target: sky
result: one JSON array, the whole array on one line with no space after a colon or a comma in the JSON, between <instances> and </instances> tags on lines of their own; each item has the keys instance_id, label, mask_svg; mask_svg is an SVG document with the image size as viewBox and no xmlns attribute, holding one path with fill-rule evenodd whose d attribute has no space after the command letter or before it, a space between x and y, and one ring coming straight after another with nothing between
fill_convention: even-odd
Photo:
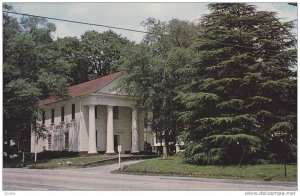
<instances>
[{"instance_id":1,"label":"sky","mask_svg":"<svg viewBox=\"0 0 300 196\"><path fill-rule=\"evenodd\" d=\"M30 14L86 22L112 26L127 28L138 30L145 30L141 23L151 16L162 21L168 21L174 18L184 20L195 21L201 18L201 16L210 12L207 7L207 3L194 2L190 3L141 3L61 3L57 2L47 3L40 3L36 2L32 3L26 2L21 3L8 3L13 6L15 11ZM94 30L101 32L109 30L108 28L90 26L57 21L52 21L56 26L56 32L53 34L54 38L70 36L79 38L85 31ZM278 13L278 17L283 21L293 20L297 19L297 7L284 3L251 3L249 4L256 5L258 10L274 11ZM111 29L132 41L139 43L145 34ZM296 34L296 28L294 32Z\"/></svg>"}]
</instances>

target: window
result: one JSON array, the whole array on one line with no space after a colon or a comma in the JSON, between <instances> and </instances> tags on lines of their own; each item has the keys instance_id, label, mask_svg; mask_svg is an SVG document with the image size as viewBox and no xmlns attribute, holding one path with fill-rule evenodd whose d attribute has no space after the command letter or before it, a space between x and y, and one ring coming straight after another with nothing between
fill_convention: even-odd
<instances>
[{"instance_id":1,"label":"window","mask_svg":"<svg viewBox=\"0 0 300 196\"><path fill-rule=\"evenodd\" d=\"M95 117L97 120L97 105L95 105Z\"/></svg>"},{"instance_id":2,"label":"window","mask_svg":"<svg viewBox=\"0 0 300 196\"><path fill-rule=\"evenodd\" d=\"M53 125L54 121L54 116L55 110L53 108L51 111L51 122Z\"/></svg>"},{"instance_id":3,"label":"window","mask_svg":"<svg viewBox=\"0 0 300 196\"><path fill-rule=\"evenodd\" d=\"M45 111L42 111L42 125L45 125L45 117L46 119L45 115Z\"/></svg>"},{"instance_id":4,"label":"window","mask_svg":"<svg viewBox=\"0 0 300 196\"><path fill-rule=\"evenodd\" d=\"M72 119L75 119L75 104L72 104Z\"/></svg>"},{"instance_id":5,"label":"window","mask_svg":"<svg viewBox=\"0 0 300 196\"><path fill-rule=\"evenodd\" d=\"M118 111L118 106L114 106L116 107L113 107L113 119L118 119L119 116Z\"/></svg>"},{"instance_id":6,"label":"window","mask_svg":"<svg viewBox=\"0 0 300 196\"><path fill-rule=\"evenodd\" d=\"M61 120L63 123L64 119L64 107L61 107Z\"/></svg>"},{"instance_id":7,"label":"window","mask_svg":"<svg viewBox=\"0 0 300 196\"><path fill-rule=\"evenodd\" d=\"M69 149L69 133L66 133L64 134L65 138L65 149Z\"/></svg>"},{"instance_id":8,"label":"window","mask_svg":"<svg viewBox=\"0 0 300 196\"><path fill-rule=\"evenodd\" d=\"M50 133L48 136L48 150L51 150L52 142L52 137Z\"/></svg>"},{"instance_id":9,"label":"window","mask_svg":"<svg viewBox=\"0 0 300 196\"><path fill-rule=\"evenodd\" d=\"M53 147L57 149L59 140L59 136L55 134L53 136Z\"/></svg>"}]
</instances>

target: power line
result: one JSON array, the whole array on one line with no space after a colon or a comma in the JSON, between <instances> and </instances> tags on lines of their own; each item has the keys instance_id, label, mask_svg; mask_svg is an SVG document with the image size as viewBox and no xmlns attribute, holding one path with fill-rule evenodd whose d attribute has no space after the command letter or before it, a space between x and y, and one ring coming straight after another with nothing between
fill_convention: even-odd
<instances>
[{"instance_id":1,"label":"power line","mask_svg":"<svg viewBox=\"0 0 300 196\"><path fill-rule=\"evenodd\" d=\"M121 30L135 32L140 33L157 35L170 37L175 38L181 38L179 37L175 37L171 35L155 32L144 31L127 28L112 26L100 24L85 22L78 21L65 19L50 17L42 16L38 15L28 14L18 12L2 10L6 13L13 14L27 16L40 18L52 20L67 22L79 24L94 26L103 27L108 28ZM226 43L218 41L212 40L210 40L216 43L228 46L243 48L256 50L260 50L259 48L244 46L233 44ZM269 50L263 49L266 51L272 51L270 52L279 51L277 50ZM184 37L184 39L192 39L192 37ZM208 42L202 41L199 42L206 43Z\"/></svg>"},{"instance_id":2,"label":"power line","mask_svg":"<svg viewBox=\"0 0 300 196\"><path fill-rule=\"evenodd\" d=\"M10 11L4 11L2 12L13 14L26 16L42 18L47 19L59 21L69 22L72 23L88 25L93 26L103 27L108 28L121 30L135 32L147 34L157 34L159 33L155 33L146 31L137 30L126 28L112 26L99 24L93 23L84 22L72 20L58 18L42 16L29 14L22 13ZM170 35L160 34L161 35L169 36Z\"/></svg>"}]
</instances>

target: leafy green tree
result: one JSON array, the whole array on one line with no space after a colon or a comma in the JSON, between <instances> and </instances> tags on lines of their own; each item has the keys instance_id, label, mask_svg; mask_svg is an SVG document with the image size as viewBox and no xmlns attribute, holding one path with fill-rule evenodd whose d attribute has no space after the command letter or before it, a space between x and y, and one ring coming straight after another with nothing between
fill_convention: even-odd
<instances>
[{"instance_id":1,"label":"leafy green tree","mask_svg":"<svg viewBox=\"0 0 300 196\"><path fill-rule=\"evenodd\" d=\"M175 142L181 126L177 122L178 115L177 111L179 106L178 102L174 99L177 95L176 87L178 87L181 81L177 72L179 68L187 65L190 61L190 55L188 47L190 44L191 40L185 38L193 33L196 27L191 23L184 21L174 19L166 23L150 18L143 23L149 32L145 37L142 44L133 46L128 49L124 59L122 68L125 73L123 87L126 91L131 93L138 97L138 101L137 106L147 111L151 111L153 115L150 125L160 141L164 141L168 148L169 142Z\"/></svg>"},{"instance_id":2,"label":"leafy green tree","mask_svg":"<svg viewBox=\"0 0 300 196\"><path fill-rule=\"evenodd\" d=\"M85 82L89 80L89 75L90 71L87 61L88 61L88 57L87 57L83 54L80 40L75 37L65 37L63 38L58 38L55 42L55 49L59 54L61 58L62 58L69 63L70 67L69 66L69 70L66 74L71 78L70 84L77 84Z\"/></svg>"},{"instance_id":3,"label":"leafy green tree","mask_svg":"<svg viewBox=\"0 0 300 196\"><path fill-rule=\"evenodd\" d=\"M61 58L53 48L53 42L51 33L55 30L55 26L44 19L40 19L29 17L24 17L19 21L15 18L3 12L3 33L4 37L3 66L3 118L4 140L8 141L12 138L16 138L20 141L25 140L30 141L30 137L31 123L33 128L37 127L36 120L38 116L39 100L51 95L56 96L67 96L68 76L65 74L69 68L68 63ZM4 4L4 10L10 10L13 8ZM38 129L36 133L41 134L42 129Z\"/></svg>"},{"instance_id":4,"label":"leafy green tree","mask_svg":"<svg viewBox=\"0 0 300 196\"><path fill-rule=\"evenodd\" d=\"M181 111L179 120L184 124L184 128L189 134L189 141L196 143L203 143L209 137L216 135L235 138L237 134L243 134L244 137L248 136L249 142L255 137L263 142L261 150L263 158L268 159L267 155L280 155L279 149L282 145L275 147L280 139L275 137L280 132L289 136L286 142L291 146L296 145L296 73L295 68L297 61L297 51L294 46L294 40L289 33L293 27L293 22L280 22L275 12L259 11L252 5L237 3L217 3L208 5L211 13L203 17L201 23L203 30L197 34L192 49L195 53L195 57L190 65L180 70L182 77L189 79L182 88L177 98L186 107ZM240 159L236 159L234 163L239 163ZM243 148L241 142L239 148Z\"/></svg>"},{"instance_id":5,"label":"leafy green tree","mask_svg":"<svg viewBox=\"0 0 300 196\"><path fill-rule=\"evenodd\" d=\"M120 60L122 56L122 51L128 46L132 44L128 39L124 38L117 34L112 31L108 31L101 33L94 31L86 31L81 37L80 46L81 52L81 56L86 67L84 70L87 68L89 80L101 77L117 71ZM77 70L80 70L82 68L81 64L77 64L79 65Z\"/></svg>"},{"instance_id":6,"label":"leafy green tree","mask_svg":"<svg viewBox=\"0 0 300 196\"><path fill-rule=\"evenodd\" d=\"M101 33L94 31L86 31L81 37L81 39L77 39L76 37L66 37L57 39L54 44L55 50L62 59L69 63L69 70L65 73L69 76L71 84L77 84L81 83L104 76L112 73L118 71L118 67L121 62L123 55L123 51L125 51L127 47L133 44L133 43L117 34L111 31L108 31Z\"/></svg>"}]
</instances>

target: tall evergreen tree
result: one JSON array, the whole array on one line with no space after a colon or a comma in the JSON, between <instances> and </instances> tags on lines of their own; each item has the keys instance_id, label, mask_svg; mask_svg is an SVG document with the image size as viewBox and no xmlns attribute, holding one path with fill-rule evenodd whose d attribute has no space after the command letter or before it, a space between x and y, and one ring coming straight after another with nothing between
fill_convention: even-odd
<instances>
[{"instance_id":1,"label":"tall evergreen tree","mask_svg":"<svg viewBox=\"0 0 300 196\"><path fill-rule=\"evenodd\" d=\"M294 40L288 32L293 28L293 22L280 22L275 12L259 11L252 5L237 3L218 3L209 5L211 13L201 18L204 31L197 34L195 42L192 46L196 56L192 64L181 70L182 77L188 78L187 83L181 88L181 92L177 98L186 107L181 113L180 118L189 134L189 140L195 144L200 143L200 147L192 147L186 152L187 160L198 163L240 163L247 160L246 155L266 152L270 155L274 154L278 156L282 153L278 151L281 147L279 135L285 135L290 147L296 144L296 73L295 69L297 58ZM229 158L234 160L226 162ZM230 156L235 153L235 157Z\"/></svg>"}]
</instances>

